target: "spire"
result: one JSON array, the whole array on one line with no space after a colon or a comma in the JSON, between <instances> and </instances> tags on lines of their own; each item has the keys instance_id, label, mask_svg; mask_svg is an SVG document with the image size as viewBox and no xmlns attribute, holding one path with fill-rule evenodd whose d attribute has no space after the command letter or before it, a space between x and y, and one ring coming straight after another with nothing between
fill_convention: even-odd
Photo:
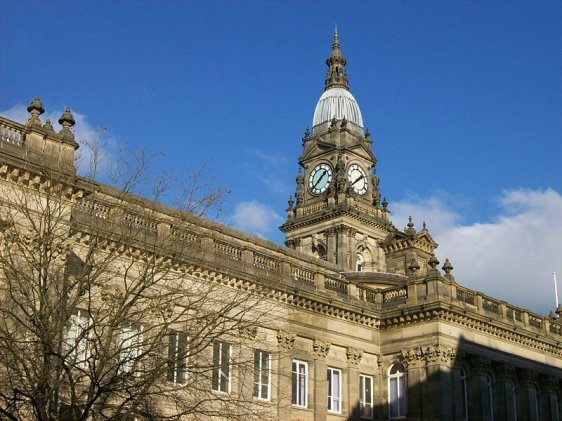
<instances>
[{"instance_id":1,"label":"spire","mask_svg":"<svg viewBox=\"0 0 562 421\"><path fill-rule=\"evenodd\" d=\"M326 62L329 68L327 74L325 82L325 90L336 87L347 89L349 89L347 75L345 69L346 60L343 55L340 49L338 32L336 25L334 32L332 51Z\"/></svg>"}]
</instances>

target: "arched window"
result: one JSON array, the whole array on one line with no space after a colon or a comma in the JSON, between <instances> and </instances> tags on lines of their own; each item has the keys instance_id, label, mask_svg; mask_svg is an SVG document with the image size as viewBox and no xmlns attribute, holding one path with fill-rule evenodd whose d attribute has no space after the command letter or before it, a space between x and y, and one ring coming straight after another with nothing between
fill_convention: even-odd
<instances>
[{"instance_id":1,"label":"arched window","mask_svg":"<svg viewBox=\"0 0 562 421\"><path fill-rule=\"evenodd\" d=\"M361 253L357 253L356 262L356 271L361 272L359 271L363 271L364 265L364 259L362 254Z\"/></svg>"},{"instance_id":2,"label":"arched window","mask_svg":"<svg viewBox=\"0 0 562 421\"><path fill-rule=\"evenodd\" d=\"M318 258L325 260L327 260L327 254L326 249L324 245L319 243L317 246L317 250Z\"/></svg>"},{"instance_id":3,"label":"arched window","mask_svg":"<svg viewBox=\"0 0 562 421\"><path fill-rule=\"evenodd\" d=\"M468 380L466 372L464 368L462 368L461 371L460 375L461 379L461 389L462 409L463 419L464 421L468 421L469 417L468 416Z\"/></svg>"},{"instance_id":4,"label":"arched window","mask_svg":"<svg viewBox=\"0 0 562 421\"><path fill-rule=\"evenodd\" d=\"M490 420L493 421L494 419L494 412L493 407L494 409L493 389L493 384L492 379L488 374L487 379L487 387L490 405Z\"/></svg>"},{"instance_id":5,"label":"arched window","mask_svg":"<svg viewBox=\"0 0 562 421\"><path fill-rule=\"evenodd\" d=\"M406 415L406 377L404 367L400 364L395 364L390 368L389 375L388 397L389 403L389 419L395 419L404 418Z\"/></svg>"}]
</instances>

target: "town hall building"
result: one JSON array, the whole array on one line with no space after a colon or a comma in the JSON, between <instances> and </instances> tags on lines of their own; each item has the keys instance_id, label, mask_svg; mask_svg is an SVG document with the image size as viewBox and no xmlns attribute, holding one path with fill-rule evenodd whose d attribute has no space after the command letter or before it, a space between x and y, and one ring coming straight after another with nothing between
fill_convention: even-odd
<instances>
[{"instance_id":1,"label":"town hall building","mask_svg":"<svg viewBox=\"0 0 562 421\"><path fill-rule=\"evenodd\" d=\"M294 195L289 198L285 221L280 228L286 237L284 247L157 203L75 175L74 153L78 146L70 129L75 122L69 109L61 116L62 131L54 132L51 123L39 120L45 109L37 97L29 106L30 118L25 125L0 117L0 182L1 190L42 188L49 177L68 184L68 224L75 253L85 262L84 250L91 246L93 227L111 223L112 228L103 233L109 239L123 226L132 227L146 239L134 242L135 252L122 253L119 258L132 261L146 255L163 256L179 244L189 245L173 256L172 270L185 282L215 283L226 291L242 290L265 298L272 317L261 317L251 329L237 329L240 338L210 341L207 348L213 362L208 379L199 381L219 397L245 396L250 403L259 402L266 418L285 420L529 420L560 421L562 366L562 325L556 315L544 317L463 286L463 280L453 277L454 255L440 261L435 254L438 244L424 224L411 219L403 231L393 225L388 201L380 190L376 154L358 104L350 91L345 59L335 32L323 91L314 110L312 125L304 134ZM168 382L182 384L190 375L191 359L180 359L180 352L194 335L180 332L167 336L168 361L179 362L168 366ZM247 392L234 355L253 355L249 378L253 386ZM10 195L3 195L1 208L15 207ZM222 418L211 413L183 419ZM75 334L84 326L78 323L65 335ZM81 348L85 359L94 359ZM254 309L240 316L243 321ZM163 245L149 249L149 243ZM7 274L0 274L0 285Z\"/></svg>"}]
</instances>

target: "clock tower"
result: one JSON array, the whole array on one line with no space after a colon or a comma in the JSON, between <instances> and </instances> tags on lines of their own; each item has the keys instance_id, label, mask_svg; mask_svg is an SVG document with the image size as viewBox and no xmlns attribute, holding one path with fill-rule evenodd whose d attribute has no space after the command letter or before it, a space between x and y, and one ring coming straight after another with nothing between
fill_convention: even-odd
<instances>
[{"instance_id":1,"label":"clock tower","mask_svg":"<svg viewBox=\"0 0 562 421\"><path fill-rule=\"evenodd\" d=\"M408 274L412 261L429 260L436 245L425 228L418 233L411 227L410 236L397 230L390 221L387 199L381 200L378 177L376 171L377 160L372 150L372 141L369 131L365 129L360 109L349 89L348 79L345 67L346 61L340 49L338 34L335 30L331 53L326 62L328 67L324 90L315 109L311 131L307 128L302 139L303 151L300 157L295 198L290 197L286 221L280 228L286 235L286 246L337 264L345 271L386 272ZM412 247L413 243L404 242L404 238L417 239L417 247Z\"/></svg>"}]
</instances>

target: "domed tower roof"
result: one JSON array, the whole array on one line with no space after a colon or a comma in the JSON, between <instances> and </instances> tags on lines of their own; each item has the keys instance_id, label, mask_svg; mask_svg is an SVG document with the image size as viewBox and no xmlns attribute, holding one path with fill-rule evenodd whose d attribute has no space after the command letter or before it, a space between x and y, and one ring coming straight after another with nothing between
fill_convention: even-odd
<instances>
[{"instance_id":1,"label":"domed tower roof","mask_svg":"<svg viewBox=\"0 0 562 421\"><path fill-rule=\"evenodd\" d=\"M348 84L348 80L345 68L346 60L340 50L337 28L334 33L334 37L331 54L327 60L328 70L325 82L325 90L318 102L314 113L313 122L313 132L327 129L333 119L340 120L346 119L350 124L350 128L358 132L363 132L363 122L361 112L355 99L349 90Z\"/></svg>"}]
</instances>

